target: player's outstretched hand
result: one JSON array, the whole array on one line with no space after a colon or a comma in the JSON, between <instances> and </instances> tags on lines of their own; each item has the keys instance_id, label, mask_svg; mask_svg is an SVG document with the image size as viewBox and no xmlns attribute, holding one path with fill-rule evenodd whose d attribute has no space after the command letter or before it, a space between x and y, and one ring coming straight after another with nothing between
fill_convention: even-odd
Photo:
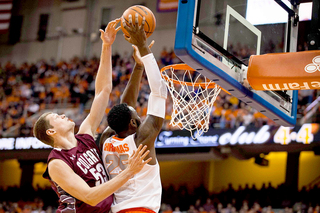
<instances>
[{"instance_id":1,"label":"player's outstretched hand","mask_svg":"<svg viewBox=\"0 0 320 213\"><path fill-rule=\"evenodd\" d=\"M124 34L125 39L132 44L133 44L137 46L141 46L146 45L146 41L147 39L144 28L145 22L145 17L143 17L143 19L141 23L141 25L139 25L138 20L138 13L136 13L135 16L135 22L133 25L133 18L131 14L129 16L129 22L127 25L124 18L122 21L122 24L123 26L127 31L130 35L130 37L128 37Z\"/></svg>"},{"instance_id":2,"label":"player's outstretched hand","mask_svg":"<svg viewBox=\"0 0 320 213\"><path fill-rule=\"evenodd\" d=\"M144 65L142 61L140 53L137 47L138 46L132 45L133 49L134 49L133 56L133 57L135 61L138 66L144 66ZM154 44L154 40L151 40L153 41L149 44L149 48L150 50L153 45Z\"/></svg>"},{"instance_id":3,"label":"player's outstretched hand","mask_svg":"<svg viewBox=\"0 0 320 213\"><path fill-rule=\"evenodd\" d=\"M120 18L119 18L112 21L110 21L104 31L102 29L98 30L101 32L101 36L100 37L103 42L103 44L107 44L112 45L115 40L117 32L122 28L120 26L116 28L116 25L120 22Z\"/></svg>"},{"instance_id":4,"label":"player's outstretched hand","mask_svg":"<svg viewBox=\"0 0 320 213\"><path fill-rule=\"evenodd\" d=\"M145 165L153 159L151 157L146 160L143 160L146 158L150 151L148 149L146 152L147 147L146 145L144 146L143 147L141 143L137 149L138 150L134 150L132 155L131 156L128 160L128 165L127 169L132 171L132 176L141 171L141 170L144 166Z\"/></svg>"}]
</instances>

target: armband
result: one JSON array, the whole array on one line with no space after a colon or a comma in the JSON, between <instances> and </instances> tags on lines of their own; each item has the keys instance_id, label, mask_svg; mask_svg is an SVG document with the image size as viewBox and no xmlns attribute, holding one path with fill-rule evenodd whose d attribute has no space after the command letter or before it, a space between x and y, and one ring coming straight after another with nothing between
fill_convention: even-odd
<instances>
[{"instance_id":1,"label":"armband","mask_svg":"<svg viewBox=\"0 0 320 213\"><path fill-rule=\"evenodd\" d=\"M159 96L165 98L167 97L167 89L164 80L162 79L158 65L152 53L149 54L142 57L142 61L143 61L148 80L150 89L153 94L157 96Z\"/></svg>"},{"instance_id":2,"label":"armband","mask_svg":"<svg viewBox=\"0 0 320 213\"><path fill-rule=\"evenodd\" d=\"M149 97L148 104L147 114L152 115L163 118L165 118L166 104L166 98L165 98L158 96L157 96L152 93L151 93Z\"/></svg>"}]
</instances>

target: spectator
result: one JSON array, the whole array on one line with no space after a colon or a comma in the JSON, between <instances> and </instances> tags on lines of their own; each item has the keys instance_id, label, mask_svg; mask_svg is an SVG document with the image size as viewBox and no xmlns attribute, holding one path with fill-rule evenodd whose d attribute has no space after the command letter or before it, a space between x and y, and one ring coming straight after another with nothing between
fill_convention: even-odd
<instances>
[{"instance_id":1,"label":"spectator","mask_svg":"<svg viewBox=\"0 0 320 213\"><path fill-rule=\"evenodd\" d=\"M201 206L201 199L197 199L194 206L196 210L197 208L198 212Z\"/></svg>"},{"instance_id":2,"label":"spectator","mask_svg":"<svg viewBox=\"0 0 320 213\"><path fill-rule=\"evenodd\" d=\"M248 202L244 200L241 208L239 211L239 213L247 213L249 210Z\"/></svg>"},{"instance_id":3,"label":"spectator","mask_svg":"<svg viewBox=\"0 0 320 213\"><path fill-rule=\"evenodd\" d=\"M162 209L162 213L173 213L171 206L172 205L166 204L164 204L163 208L160 209Z\"/></svg>"},{"instance_id":4,"label":"spectator","mask_svg":"<svg viewBox=\"0 0 320 213\"><path fill-rule=\"evenodd\" d=\"M91 59L81 59L76 57L68 61L61 61L57 62L53 60L48 61L40 60L34 64L25 62L18 66L10 62L0 65L0 121L0 133L9 131L10 127L15 126L26 136L31 136L31 132L28 124L30 116L42 110L50 108L71 107L78 109L79 114L85 115L86 111L86 104L92 97L94 85L95 71L98 69L99 59L94 57ZM266 124L275 125L275 123L262 114L250 108L236 98L221 91L215 102L210 119L210 127L232 128L242 125L252 125L259 127ZM133 60L126 52L124 55L115 54L112 58L113 67L113 78L114 92L110 98L110 105L118 103L121 94L132 70ZM298 119L302 118L304 114L303 111L309 103L316 98L315 90L307 90L305 91L299 91L298 115ZM139 97L140 109L140 115L143 119L146 107L146 100L148 99L149 89L145 75L142 80ZM169 53L165 46L160 54L159 63L166 65L180 62L171 49ZM251 50L239 44L232 44L230 47L232 52L239 57L246 57ZM168 98L167 105L166 119L163 128L172 130L179 129L169 125L172 111L172 100ZM312 122L319 123L320 116L314 116ZM278 45L271 45L270 50L278 51ZM75 114L73 120L78 120ZM320 113L317 107L315 112ZM28 113L24 114L26 108Z\"/></svg>"},{"instance_id":5,"label":"spectator","mask_svg":"<svg viewBox=\"0 0 320 213\"><path fill-rule=\"evenodd\" d=\"M217 205L217 213L222 213L223 211L223 205L220 201Z\"/></svg>"},{"instance_id":6,"label":"spectator","mask_svg":"<svg viewBox=\"0 0 320 213\"><path fill-rule=\"evenodd\" d=\"M198 210L195 209L194 205L190 205L188 211L187 209L187 213L199 213Z\"/></svg>"},{"instance_id":7,"label":"spectator","mask_svg":"<svg viewBox=\"0 0 320 213\"><path fill-rule=\"evenodd\" d=\"M207 213L209 212L205 211L204 207L200 207L198 211L200 213Z\"/></svg>"},{"instance_id":8,"label":"spectator","mask_svg":"<svg viewBox=\"0 0 320 213\"><path fill-rule=\"evenodd\" d=\"M175 207L174 211L171 213L183 213L181 212L179 207Z\"/></svg>"},{"instance_id":9,"label":"spectator","mask_svg":"<svg viewBox=\"0 0 320 213\"><path fill-rule=\"evenodd\" d=\"M209 198L207 198L206 202L203 206L204 210L207 212L209 212L214 209L214 206L211 199Z\"/></svg>"},{"instance_id":10,"label":"spectator","mask_svg":"<svg viewBox=\"0 0 320 213\"><path fill-rule=\"evenodd\" d=\"M246 126L250 126L248 125L252 124L254 116L253 118L253 116L250 112L248 108L246 106L243 110L243 115L242 117L243 121L243 125Z\"/></svg>"},{"instance_id":11,"label":"spectator","mask_svg":"<svg viewBox=\"0 0 320 213\"><path fill-rule=\"evenodd\" d=\"M270 206L267 207L265 212L268 213L274 213L273 208L272 210L272 206L268 205Z\"/></svg>"}]
</instances>

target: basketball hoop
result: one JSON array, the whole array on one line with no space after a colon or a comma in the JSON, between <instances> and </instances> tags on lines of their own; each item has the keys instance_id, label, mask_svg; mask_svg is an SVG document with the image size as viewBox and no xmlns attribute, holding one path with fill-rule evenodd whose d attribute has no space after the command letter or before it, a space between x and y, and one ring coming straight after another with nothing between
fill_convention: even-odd
<instances>
[{"instance_id":1,"label":"basketball hoop","mask_svg":"<svg viewBox=\"0 0 320 213\"><path fill-rule=\"evenodd\" d=\"M171 117L170 125L179 127L181 129L185 129L191 132L191 138L195 139L200 136L209 129L209 120L214 102L221 89L222 88L192 68L185 64L174 64L162 68L161 73L162 77L165 81L171 95L173 103L173 109ZM192 134L195 130L196 134Z\"/></svg>"}]
</instances>

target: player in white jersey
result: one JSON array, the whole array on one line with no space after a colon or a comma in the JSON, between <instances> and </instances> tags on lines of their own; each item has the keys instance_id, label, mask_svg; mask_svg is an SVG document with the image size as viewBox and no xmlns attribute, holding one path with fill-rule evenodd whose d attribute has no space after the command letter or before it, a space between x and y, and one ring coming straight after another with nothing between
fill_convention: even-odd
<instances>
[{"instance_id":1,"label":"player in white jersey","mask_svg":"<svg viewBox=\"0 0 320 213\"><path fill-rule=\"evenodd\" d=\"M158 212L160 208L162 190L160 176L159 165L156 158L154 143L157 136L161 130L165 115L165 106L167 95L167 90L164 82L161 77L158 65L146 42L146 35L144 31L144 19L139 27L136 15L135 20L135 25L132 24L132 17L129 17L129 24L123 23L126 30L130 33L130 37L125 37L126 40L133 44L136 66L140 67L139 69L135 68L121 98L120 104L113 107L108 114L108 122L109 126L104 132L100 140L100 147L102 150L102 158L106 169L111 179L123 171L126 167L128 158L132 153L140 144L147 145L147 149L150 151L149 155L152 159L140 172L135 175L122 187L114 193L114 200L111 208L112 212L119 213L138 212ZM151 92L148 102L148 107L146 119L141 123L140 118L134 108L136 105L143 68L144 64Z\"/></svg>"}]
</instances>

